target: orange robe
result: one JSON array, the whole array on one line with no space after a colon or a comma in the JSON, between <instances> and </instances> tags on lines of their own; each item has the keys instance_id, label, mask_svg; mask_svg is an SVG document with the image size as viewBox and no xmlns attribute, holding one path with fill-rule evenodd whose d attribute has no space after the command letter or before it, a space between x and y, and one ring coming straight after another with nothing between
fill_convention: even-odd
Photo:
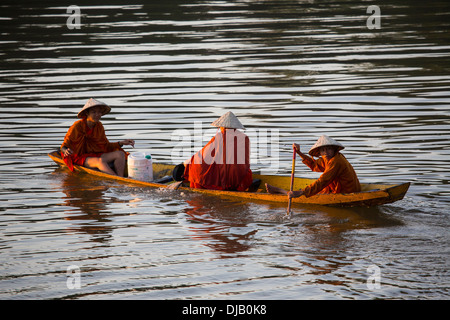
<instances>
[{"instance_id":1,"label":"orange robe","mask_svg":"<svg viewBox=\"0 0 450 320\"><path fill-rule=\"evenodd\" d=\"M321 156L318 160L308 157L303 161L312 171L319 172L323 172L320 178L303 190L306 197L310 197L319 193L352 193L361 191L361 187L355 171L346 158L338 152L333 158L328 161Z\"/></svg>"},{"instance_id":2,"label":"orange robe","mask_svg":"<svg viewBox=\"0 0 450 320\"><path fill-rule=\"evenodd\" d=\"M70 148L74 153L66 158L62 153L63 158L69 169L73 171L73 164L83 165L86 158L89 157L100 157L102 154L118 150L123 150L120 146L118 142L114 143L110 143L106 137L104 128L101 122L97 122L95 126L91 129L88 127L86 119L82 119L75 122L69 129L61 146L62 147Z\"/></svg>"},{"instance_id":3,"label":"orange robe","mask_svg":"<svg viewBox=\"0 0 450 320\"><path fill-rule=\"evenodd\" d=\"M190 182L191 188L198 188L220 190L226 190L245 191L252 183L252 172L250 169L250 142L248 137L243 133L235 129L227 129L223 130L219 130L215 136L204 147L188 160L185 163L184 179Z\"/></svg>"}]
</instances>

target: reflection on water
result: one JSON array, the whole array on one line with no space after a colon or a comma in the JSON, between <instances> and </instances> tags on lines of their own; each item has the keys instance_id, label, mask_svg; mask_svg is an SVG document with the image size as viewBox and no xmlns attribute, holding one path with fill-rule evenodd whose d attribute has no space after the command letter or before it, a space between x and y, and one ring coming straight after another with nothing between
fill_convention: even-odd
<instances>
[{"instance_id":1,"label":"reflection on water","mask_svg":"<svg viewBox=\"0 0 450 320\"><path fill-rule=\"evenodd\" d=\"M381 29L367 29L367 3L355 1L186 1L139 3L77 3L81 11L81 29L69 29L66 24L68 15L64 4L3 1L0 5L0 235L0 298L25 298L276 299L327 298L357 299L448 298L448 227L450 110L449 6L446 1L381 3ZM170 162L177 129L185 129L195 137L195 122L202 122L204 141L209 141L209 124L228 110L235 112L247 129L259 133L251 143L259 153L252 170L265 169L271 157L264 145L264 132L279 132L279 174L290 174L291 144L296 141L306 152L321 134L328 134L345 145L344 154L354 166L362 182L413 183L404 201L377 208L332 208L308 206L296 207L292 216L286 218L284 205L234 201L192 194L128 186L111 181L100 181L57 169L46 154L59 146L82 105L92 96L111 104L113 111L102 119L111 142L128 137L136 140L136 151L150 151L155 161ZM66 288L66 267L78 264L82 275L82 289L74 292ZM366 285L368 266L381 267L382 289L373 292ZM298 165L296 175L317 178L316 174Z\"/></svg>"},{"instance_id":2,"label":"reflection on water","mask_svg":"<svg viewBox=\"0 0 450 320\"><path fill-rule=\"evenodd\" d=\"M184 212L190 216L186 219L189 223L189 228L192 232L192 237L197 240L205 240L206 245L218 253L234 255L240 253L244 253L251 248L251 242L252 236L258 231L247 227L246 219L248 212L245 206L227 205L226 201L218 203L211 202L211 199L200 196L194 196L189 200L185 201L191 206Z\"/></svg>"},{"instance_id":3,"label":"reflection on water","mask_svg":"<svg viewBox=\"0 0 450 320\"><path fill-rule=\"evenodd\" d=\"M61 184L62 190L66 196L62 198L64 207L71 208L65 212L65 219L75 221L74 227L68 229L67 232L84 232L92 236L92 241L105 242L111 238L112 227L107 226L111 219L108 219L108 215L110 215L104 195L107 187L102 185L96 186L94 181L90 179L86 181L81 180L76 176L66 173Z\"/></svg>"}]
</instances>

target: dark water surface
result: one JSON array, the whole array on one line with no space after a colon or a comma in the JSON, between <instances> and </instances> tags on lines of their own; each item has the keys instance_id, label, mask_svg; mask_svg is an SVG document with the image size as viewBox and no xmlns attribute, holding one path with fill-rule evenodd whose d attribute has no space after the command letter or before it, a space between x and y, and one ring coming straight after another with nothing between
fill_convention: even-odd
<instances>
[{"instance_id":1,"label":"dark water surface","mask_svg":"<svg viewBox=\"0 0 450 320\"><path fill-rule=\"evenodd\" d=\"M79 4L81 29L69 29L67 7L72 3L44 1L1 2L0 10L0 299L449 299L450 110L450 5L445 1L394 1L378 3L369 1L190 1L115 2ZM70 173L57 167L46 155L60 145L68 128L76 119L76 114L91 96L111 104L113 111L102 119L111 142L127 138L136 139L136 151L150 151L155 161L175 163L198 148L214 134L209 124L227 111L233 111L245 125L254 145L252 169L289 175L291 166L290 144L298 142L306 153L321 134L328 134L347 146L343 153L354 166L362 182L413 183L404 200L376 208L343 209L305 206L295 208L292 217L285 218L286 206L225 200L201 195L142 188ZM380 29L368 29L368 6L379 5L381 12ZM67 270L71 266L79 267L80 286L71 290ZM298 163L296 176L318 177Z\"/></svg>"}]
</instances>

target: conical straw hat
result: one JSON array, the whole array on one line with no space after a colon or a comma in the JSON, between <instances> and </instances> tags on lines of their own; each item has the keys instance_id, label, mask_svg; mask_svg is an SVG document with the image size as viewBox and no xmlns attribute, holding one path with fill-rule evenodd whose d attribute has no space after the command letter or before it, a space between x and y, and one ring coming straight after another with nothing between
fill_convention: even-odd
<instances>
[{"instance_id":1,"label":"conical straw hat","mask_svg":"<svg viewBox=\"0 0 450 320\"><path fill-rule=\"evenodd\" d=\"M214 121L211 125L217 127L231 128L238 129L245 129L245 128L234 114L230 111L223 115L218 119Z\"/></svg>"},{"instance_id":2,"label":"conical straw hat","mask_svg":"<svg viewBox=\"0 0 450 320\"><path fill-rule=\"evenodd\" d=\"M87 110L95 106L103 106L103 111L102 115L104 115L110 112L111 110L111 108L105 103L92 98L90 98L79 113L78 114L78 118L82 118L86 117Z\"/></svg>"},{"instance_id":3,"label":"conical straw hat","mask_svg":"<svg viewBox=\"0 0 450 320\"><path fill-rule=\"evenodd\" d=\"M312 156L319 157L320 155L319 148L325 146L337 146L339 151L344 149L345 147L341 144L333 139L325 135L324 135L322 136L321 136L310 150L309 153Z\"/></svg>"}]
</instances>

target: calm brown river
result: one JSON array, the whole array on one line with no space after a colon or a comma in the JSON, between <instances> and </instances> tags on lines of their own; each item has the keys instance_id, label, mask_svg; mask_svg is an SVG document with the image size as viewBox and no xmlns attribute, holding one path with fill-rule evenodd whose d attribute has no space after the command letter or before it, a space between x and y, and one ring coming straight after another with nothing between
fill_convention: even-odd
<instances>
[{"instance_id":1,"label":"calm brown river","mask_svg":"<svg viewBox=\"0 0 450 320\"><path fill-rule=\"evenodd\" d=\"M447 1L266 1L157 1L139 2L95 1L69 8L60 2L10 1L0 2L0 299L449 299L450 112L450 6ZM113 108L102 120L110 140L136 139L136 151L151 152L154 161L178 163L191 155L216 133L210 123L229 110L239 117L252 141L252 170L283 175L290 175L293 142L299 143L305 153L323 133L347 146L343 153L353 165L361 182L394 183L411 182L410 190L402 201L374 208L332 208L308 206L295 207L290 218L285 217L286 206L226 200L209 196L133 186L72 173L55 165L46 154L58 148L80 109L91 96L107 103ZM319 177L298 162L296 176Z\"/></svg>"}]
</instances>

